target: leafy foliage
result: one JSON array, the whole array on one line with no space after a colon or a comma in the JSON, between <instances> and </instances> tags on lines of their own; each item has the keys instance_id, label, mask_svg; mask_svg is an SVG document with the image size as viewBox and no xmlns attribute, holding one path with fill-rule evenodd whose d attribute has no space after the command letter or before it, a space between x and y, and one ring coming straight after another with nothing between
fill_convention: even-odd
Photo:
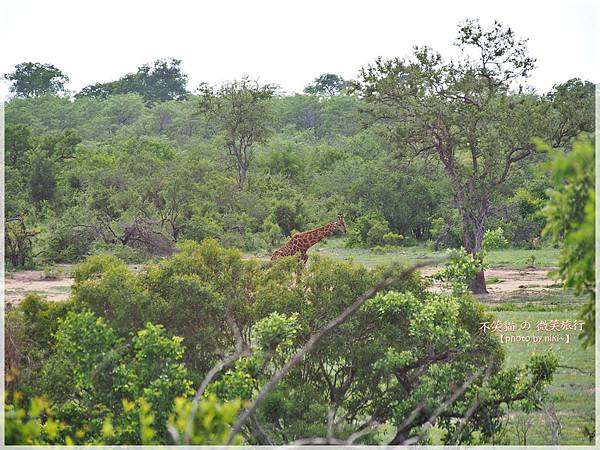
<instances>
[{"instance_id":1,"label":"leafy foliage","mask_svg":"<svg viewBox=\"0 0 600 450\"><path fill-rule=\"evenodd\" d=\"M340 93L345 88L347 83L340 76L333 74L327 73L315 78L314 83L308 86L303 91L308 94L314 94L332 96Z\"/></svg>"},{"instance_id":2,"label":"leafy foliage","mask_svg":"<svg viewBox=\"0 0 600 450\"><path fill-rule=\"evenodd\" d=\"M493 250L505 248L510 244L504 235L504 231L502 227L497 228L492 230L486 230L484 237L483 248L486 250Z\"/></svg>"},{"instance_id":3,"label":"leafy foliage","mask_svg":"<svg viewBox=\"0 0 600 450\"><path fill-rule=\"evenodd\" d=\"M471 282L479 272L485 269L483 258L479 255L472 255L461 248L459 249L449 249L447 252L449 261L445 263L444 269L432 275L433 279L441 281L446 288L451 287L453 294L458 295L463 294L466 290Z\"/></svg>"},{"instance_id":4,"label":"leafy foliage","mask_svg":"<svg viewBox=\"0 0 600 450\"><path fill-rule=\"evenodd\" d=\"M555 241L563 242L558 274L565 287L574 289L577 294L588 295L591 299L582 312L582 316L585 321L585 343L590 346L594 341L595 331L595 270L595 190L594 151L593 140L582 136L574 145L572 152L566 155L560 152L555 152L550 165L554 187L549 193L549 201L544 211L547 221L544 233L550 234Z\"/></svg>"},{"instance_id":5,"label":"leafy foliage","mask_svg":"<svg viewBox=\"0 0 600 450\"><path fill-rule=\"evenodd\" d=\"M143 438L135 428L136 419L132 424L133 401L142 410L145 402L154 410L154 414L157 437L166 438L166 421L176 397L189 394L190 386L185 367L179 362L183 353L180 338L167 338L162 327L148 324L133 337L129 346L104 321L88 311L80 313L71 312L62 320L54 337L56 350L46 362L41 370L37 389L55 405L57 419L68 423L62 432L74 436L80 429L85 431L85 443L92 439L100 439L106 419L122 427L122 433L113 437L119 442L141 443ZM124 410L119 412L120 405L124 405Z\"/></svg>"},{"instance_id":6,"label":"leafy foliage","mask_svg":"<svg viewBox=\"0 0 600 450\"><path fill-rule=\"evenodd\" d=\"M46 94L56 94L63 93L65 89L65 84L70 80L62 71L51 64L47 64L27 62L15 65L15 72L4 74L4 78L11 83L10 91L14 93L16 97L31 97Z\"/></svg>"},{"instance_id":7,"label":"leafy foliage","mask_svg":"<svg viewBox=\"0 0 600 450\"><path fill-rule=\"evenodd\" d=\"M360 245L373 247L379 245L388 244L392 241L397 240L391 233L386 220L380 216L374 214L364 215L355 220L350 230L347 242L347 246L353 246ZM386 241L385 236L388 236L388 241Z\"/></svg>"},{"instance_id":8,"label":"leafy foliage","mask_svg":"<svg viewBox=\"0 0 600 450\"><path fill-rule=\"evenodd\" d=\"M239 189L243 190L252 157L252 148L254 144L264 142L270 131L269 125L270 117L267 101L272 97L275 88L270 85L261 86L257 83L245 78L240 81L226 83L218 89L205 84L201 85L198 107L200 113L215 121L224 141L226 151L233 165L237 170L237 180Z\"/></svg>"},{"instance_id":9,"label":"leafy foliage","mask_svg":"<svg viewBox=\"0 0 600 450\"><path fill-rule=\"evenodd\" d=\"M561 104L566 101L584 108L586 117L592 117L588 107L591 91L586 95L559 95L542 98L530 92L514 89L533 69L535 60L528 55L526 40L517 39L513 30L497 22L487 31L476 21L468 20L460 25L456 43L464 57L447 61L429 47L417 47L411 59L380 59L363 69L356 88L371 106L373 116L386 124L385 135L401 157L410 155L431 156L439 161L449 181L454 205L460 215L464 248L473 255L480 252L492 208L502 185L506 184L510 174L526 159L534 157L535 147L530 140L537 135L551 140L554 129L550 119L559 117L564 133L551 144L559 148L574 135L569 132L583 123ZM475 293L486 293L483 272L470 284Z\"/></svg>"},{"instance_id":10,"label":"leafy foliage","mask_svg":"<svg viewBox=\"0 0 600 450\"><path fill-rule=\"evenodd\" d=\"M184 100L189 95L186 89L187 77L181 70L181 60L171 59L158 59L151 64L145 64L139 67L136 73L128 74L116 81L105 83L97 83L83 88L75 97L80 98L88 97L105 99L112 95L135 93L140 95L146 103L163 102L170 100Z\"/></svg>"}]
</instances>

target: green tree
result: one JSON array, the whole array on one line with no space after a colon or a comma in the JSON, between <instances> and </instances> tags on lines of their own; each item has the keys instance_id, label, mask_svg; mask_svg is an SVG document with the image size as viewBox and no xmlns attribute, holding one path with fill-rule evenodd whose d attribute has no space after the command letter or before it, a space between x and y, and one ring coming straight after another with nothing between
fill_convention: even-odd
<instances>
[{"instance_id":1,"label":"green tree","mask_svg":"<svg viewBox=\"0 0 600 450\"><path fill-rule=\"evenodd\" d=\"M188 77L181 70L181 60L170 58L168 59L159 59L150 64L145 64L139 67L136 73L129 73L118 80L106 83L98 83L84 87L76 96L76 98L91 97L105 99L112 95L134 93L139 94L147 104L172 100L184 100L188 95L186 87Z\"/></svg>"},{"instance_id":2,"label":"green tree","mask_svg":"<svg viewBox=\"0 0 600 450\"><path fill-rule=\"evenodd\" d=\"M39 141L38 148L54 161L63 163L66 160L73 158L76 147L82 140L75 129L66 129L60 132L55 132L49 133L41 137Z\"/></svg>"},{"instance_id":3,"label":"green tree","mask_svg":"<svg viewBox=\"0 0 600 450\"><path fill-rule=\"evenodd\" d=\"M260 86L257 81L252 81L246 77L241 80L225 83L219 89L203 83L199 90L199 100L198 104L199 112L213 122L221 134L229 160L235 170L239 191L243 190L253 156L253 149L256 144L264 143L270 134L271 112L269 106L269 100L275 92L275 87L271 85Z\"/></svg>"},{"instance_id":4,"label":"green tree","mask_svg":"<svg viewBox=\"0 0 600 450\"><path fill-rule=\"evenodd\" d=\"M164 442L167 435L166 425L176 397L189 395L191 385L187 372L181 361L184 349L181 345L181 338L167 336L163 327L148 323L132 337L130 343L126 344L103 319L88 311L78 313L70 312L60 321L58 329L54 335L54 352L41 369L38 389L56 406L56 418L67 423L69 428L63 431L75 435L78 430L85 430L86 443L101 438L104 424L108 418L123 431L120 436L116 436L117 442L130 443L141 443L140 428L135 426L138 419L127 409L143 407L144 402L152 408L157 436ZM132 407L121 410L122 406L128 404Z\"/></svg>"},{"instance_id":5,"label":"green tree","mask_svg":"<svg viewBox=\"0 0 600 450\"><path fill-rule=\"evenodd\" d=\"M43 201L50 201L54 199L57 184L56 177L56 163L47 155L41 151L36 151L31 157L31 170L29 179L29 183L31 198L34 204L38 205Z\"/></svg>"},{"instance_id":6,"label":"green tree","mask_svg":"<svg viewBox=\"0 0 600 450\"><path fill-rule=\"evenodd\" d=\"M33 142L31 129L27 125L19 124L14 125L7 122L5 129L5 156L7 164L17 169L22 169L26 161L27 154L33 147Z\"/></svg>"},{"instance_id":7,"label":"green tree","mask_svg":"<svg viewBox=\"0 0 600 450\"><path fill-rule=\"evenodd\" d=\"M358 90L374 108L374 112L387 126L388 136L402 154L410 154L436 158L442 166L450 182L454 206L461 214L464 248L475 256L481 251L487 222L493 213L496 198L514 166L535 153L535 147L531 140L535 135L550 138L555 131L547 119L550 102L532 93L512 90L516 84L527 77L534 67L535 60L528 55L526 41L517 39L513 31L496 22L490 30L483 30L476 21L466 21L460 28L456 43L465 56L459 60L444 61L440 55L425 47L416 49L412 60L395 59L387 60L380 59L362 70ZM474 293L487 293L484 275L482 270L470 284ZM568 124L564 129L572 131L570 118L566 117ZM551 144L561 146L563 140Z\"/></svg>"},{"instance_id":8,"label":"green tree","mask_svg":"<svg viewBox=\"0 0 600 450\"><path fill-rule=\"evenodd\" d=\"M589 296L589 300L582 311L582 317L585 322L583 337L585 345L593 345L595 341L595 297L596 291L595 236L595 156L593 138L582 137L574 143L572 152L555 151L550 164L553 187L548 193L549 199L544 211L547 223L543 233L550 234L555 242L562 242L563 246L560 257L558 274L566 288L573 288L576 294ZM548 146L541 144L542 149L549 150Z\"/></svg>"},{"instance_id":9,"label":"green tree","mask_svg":"<svg viewBox=\"0 0 600 450\"><path fill-rule=\"evenodd\" d=\"M70 80L62 71L51 64L45 64L28 62L15 65L15 71L10 73L4 74L4 78L8 81L12 83L9 89L17 97L32 97L47 93L54 94L65 93L65 85Z\"/></svg>"},{"instance_id":10,"label":"green tree","mask_svg":"<svg viewBox=\"0 0 600 450\"><path fill-rule=\"evenodd\" d=\"M552 133L551 142L556 146L561 147L565 147L569 146L571 140L582 131L592 131L595 126L595 85L591 82L575 78L561 84L555 85L548 95L553 107L551 112L552 124Z\"/></svg>"},{"instance_id":11,"label":"green tree","mask_svg":"<svg viewBox=\"0 0 600 450\"><path fill-rule=\"evenodd\" d=\"M305 88L304 92L308 94L312 94L330 96L338 95L346 86L346 81L341 77L335 74L326 73L314 79L313 83Z\"/></svg>"}]
</instances>

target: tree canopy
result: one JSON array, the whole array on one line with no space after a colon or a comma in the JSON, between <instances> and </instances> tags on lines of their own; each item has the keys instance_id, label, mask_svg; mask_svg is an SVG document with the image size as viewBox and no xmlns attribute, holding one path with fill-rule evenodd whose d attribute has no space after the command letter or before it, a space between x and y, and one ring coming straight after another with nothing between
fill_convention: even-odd
<instances>
[{"instance_id":1,"label":"tree canopy","mask_svg":"<svg viewBox=\"0 0 600 450\"><path fill-rule=\"evenodd\" d=\"M65 85L70 80L62 71L51 64L47 64L28 62L16 64L14 72L4 74L4 78L11 83L10 90L17 97L32 97L44 94L65 94Z\"/></svg>"},{"instance_id":2,"label":"tree canopy","mask_svg":"<svg viewBox=\"0 0 600 450\"><path fill-rule=\"evenodd\" d=\"M363 69L356 87L361 96L372 105L372 117L385 125L388 138L401 155L415 155L439 160L449 180L454 207L460 215L465 250L475 256L481 252L487 223L493 214L497 195L515 166L536 153L532 138L536 136L550 139L555 132L547 118L553 114L559 118L561 131L552 145L564 145L582 123L572 112L590 103L590 94L572 94L578 83L570 82L570 86L557 87L550 101L522 88L515 90L534 68L535 60L528 55L526 41L517 39L513 31L496 22L490 30L483 30L477 21L467 21L460 26L456 44L464 57L446 62L441 55L426 47L416 48L412 59L380 59ZM481 271L472 284L473 292L486 293L485 278ZM590 117L589 111L584 108L586 120Z\"/></svg>"},{"instance_id":3,"label":"tree canopy","mask_svg":"<svg viewBox=\"0 0 600 450\"><path fill-rule=\"evenodd\" d=\"M324 95L331 96L336 95L343 91L347 86L347 82L341 77L339 75L327 73L315 78L313 83L308 86L304 89L304 93L311 94Z\"/></svg>"},{"instance_id":4,"label":"tree canopy","mask_svg":"<svg viewBox=\"0 0 600 450\"><path fill-rule=\"evenodd\" d=\"M184 100L188 95L186 88L188 76L181 71L181 60L171 58L169 59L159 59L150 64L145 64L139 67L137 72L128 74L115 81L104 83L98 83L84 87L75 97L83 97L106 98L111 95L133 93L139 94L146 103L164 102L170 100Z\"/></svg>"}]
</instances>

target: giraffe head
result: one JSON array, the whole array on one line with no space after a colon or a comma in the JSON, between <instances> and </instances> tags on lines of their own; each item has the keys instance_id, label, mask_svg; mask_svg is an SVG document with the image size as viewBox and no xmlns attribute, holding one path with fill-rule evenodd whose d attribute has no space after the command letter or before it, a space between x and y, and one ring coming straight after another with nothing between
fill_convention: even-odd
<instances>
[{"instance_id":1,"label":"giraffe head","mask_svg":"<svg viewBox=\"0 0 600 450\"><path fill-rule=\"evenodd\" d=\"M338 217L336 221L334 223L334 229L344 231L342 232L346 233L346 226L345 224L343 215L338 215Z\"/></svg>"}]
</instances>

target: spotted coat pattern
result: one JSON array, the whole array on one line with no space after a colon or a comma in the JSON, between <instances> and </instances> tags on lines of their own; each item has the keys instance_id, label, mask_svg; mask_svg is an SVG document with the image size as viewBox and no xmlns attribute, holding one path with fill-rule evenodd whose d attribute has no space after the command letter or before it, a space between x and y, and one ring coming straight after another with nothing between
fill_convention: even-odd
<instances>
[{"instance_id":1,"label":"spotted coat pattern","mask_svg":"<svg viewBox=\"0 0 600 450\"><path fill-rule=\"evenodd\" d=\"M346 233L346 228L343 216L338 216L337 220L315 229L295 234L292 237L284 246L274 252L271 257L271 261L274 261L280 257L285 256L298 255L302 261L306 262L308 258L307 251L311 247L329 235L336 230L340 230Z\"/></svg>"}]
</instances>

